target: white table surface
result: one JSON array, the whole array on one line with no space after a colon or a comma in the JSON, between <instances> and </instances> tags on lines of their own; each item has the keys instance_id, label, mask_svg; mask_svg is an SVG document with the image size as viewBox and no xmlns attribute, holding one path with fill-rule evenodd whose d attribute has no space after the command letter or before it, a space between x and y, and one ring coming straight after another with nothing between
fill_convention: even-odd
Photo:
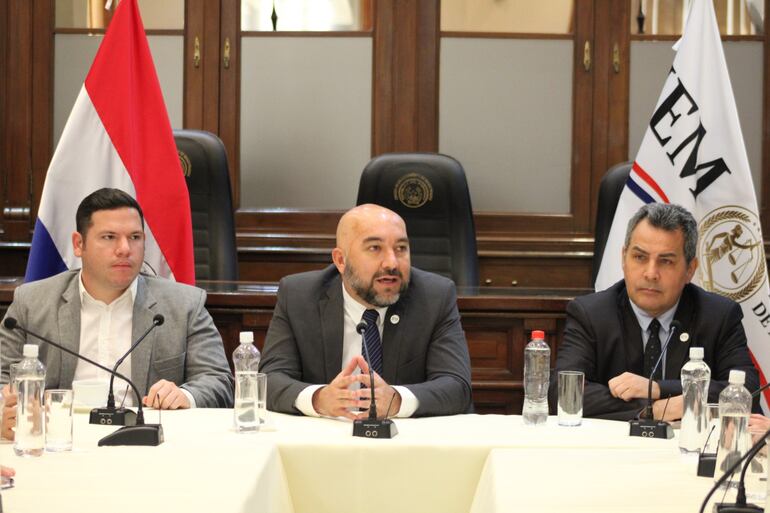
<instances>
[{"instance_id":1,"label":"white table surface","mask_svg":"<svg viewBox=\"0 0 770 513\"><path fill-rule=\"evenodd\" d=\"M197 409L162 413L165 443L158 447L97 447L97 440L116 428L89 425L87 415L75 415L75 449L68 453L47 453L38 458L16 458L9 443L0 445L0 462L17 468L16 488L2 492L6 512L126 512L147 511L170 512L279 512L316 513L350 511L383 512L430 512L453 513L511 511L633 511L645 484L632 481L656 468L657 480L647 481L644 508L653 511L696 511L712 480L695 476L694 460L681 460L675 440L654 440L628 437L628 423L586 419L580 428L558 427L554 416L542 427L524 426L520 416L481 415L395 420L400 433L392 440L371 440L352 437L352 424L347 421L299 417L270 413L270 423L275 429L254 434L237 434L232 430L232 410ZM590 491L590 484L610 479L614 497L608 501ZM667 509L666 495L675 494L678 509ZM147 422L156 422L157 412L149 411Z\"/></svg>"}]
</instances>

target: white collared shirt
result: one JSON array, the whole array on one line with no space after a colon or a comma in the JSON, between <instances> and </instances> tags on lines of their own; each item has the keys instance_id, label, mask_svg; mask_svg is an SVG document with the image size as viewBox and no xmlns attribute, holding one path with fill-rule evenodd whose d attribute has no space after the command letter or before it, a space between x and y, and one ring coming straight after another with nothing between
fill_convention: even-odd
<instances>
[{"instance_id":1,"label":"white collared shirt","mask_svg":"<svg viewBox=\"0 0 770 513\"><path fill-rule=\"evenodd\" d=\"M128 351L132 344L133 308L138 286L138 275L132 282L123 294L108 305L90 295L82 283L82 270L78 277L81 306L79 354L110 368ZM110 374L78 358L73 380L94 379L109 381ZM116 405L135 406L134 396L127 382L116 377L114 381L114 393ZM130 379L132 369L131 354L120 365L117 371ZM196 404L192 394L184 388L180 388L187 398L191 408L195 408Z\"/></svg>"},{"instance_id":2,"label":"white collared shirt","mask_svg":"<svg viewBox=\"0 0 770 513\"><path fill-rule=\"evenodd\" d=\"M133 306L138 284L136 277L123 294L109 304L93 298L87 291L82 281L82 270L78 279L81 306L79 354L111 368L131 347ZM110 374L82 360L78 360L73 380L94 379L109 381ZM128 383L115 377L114 388L116 405L120 405L125 397L125 406L134 406L133 393L126 394ZM131 355L121 365L118 372L130 378L131 374Z\"/></svg>"},{"instance_id":3,"label":"white collared shirt","mask_svg":"<svg viewBox=\"0 0 770 513\"><path fill-rule=\"evenodd\" d=\"M641 329L643 348L644 352L650 336L649 330L649 326L653 319L657 319L660 324L660 328L658 334L661 344L661 350L668 339L670 332L671 324L674 320L674 316L678 307L678 302L671 308L657 317L650 316L649 314L639 307L629 298L630 303ZM666 379L666 352L663 353L663 358L661 362L662 372L662 379Z\"/></svg>"},{"instance_id":4,"label":"white collared shirt","mask_svg":"<svg viewBox=\"0 0 770 513\"><path fill-rule=\"evenodd\" d=\"M344 368L351 359L362 354L362 336L356 332L356 327L360 322L367 308L352 297L342 284L344 317L343 328L343 349L340 370ZM419 402L415 395L407 388L403 386L392 386L401 395L401 406L397 414L390 413L389 417L396 417L403 418L410 417L417 409ZM302 390L295 401L294 406L307 416L320 416L314 409L312 405L312 397L316 390L326 385L312 385ZM381 340L383 336L385 319L388 307L376 308L379 314L377 324ZM358 367L353 374L361 373Z\"/></svg>"}]
</instances>

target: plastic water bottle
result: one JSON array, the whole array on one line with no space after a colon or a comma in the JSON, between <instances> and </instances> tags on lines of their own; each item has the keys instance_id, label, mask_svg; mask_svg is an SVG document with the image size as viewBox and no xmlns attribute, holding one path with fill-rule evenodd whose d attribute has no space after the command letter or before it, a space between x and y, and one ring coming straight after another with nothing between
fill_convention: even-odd
<instances>
[{"instance_id":1,"label":"plastic water bottle","mask_svg":"<svg viewBox=\"0 0 770 513\"><path fill-rule=\"evenodd\" d=\"M715 474L715 480L720 478L724 473L730 467L744 455L751 445L748 425L751 409L751 395L743 385L745 381L745 371L731 370L729 376L729 384L719 395L719 413L721 424L721 428ZM733 478L727 481L731 487L737 487L737 479Z\"/></svg>"},{"instance_id":2,"label":"plastic water bottle","mask_svg":"<svg viewBox=\"0 0 770 513\"><path fill-rule=\"evenodd\" d=\"M690 359L683 367L681 371L681 378L683 394L683 414L679 438L680 450L684 453L700 452L706 440L708 433L708 418L707 414L708 390L710 382L711 372L707 364L703 361L704 351L703 347L690 347Z\"/></svg>"},{"instance_id":3,"label":"plastic water bottle","mask_svg":"<svg viewBox=\"0 0 770 513\"><path fill-rule=\"evenodd\" d=\"M241 432L254 432L259 430L260 422L257 409L257 378L258 368L261 356L259 351L253 343L253 332L240 332L240 344L233 354L233 360L235 371L235 387L234 416L236 431Z\"/></svg>"},{"instance_id":4,"label":"plastic water bottle","mask_svg":"<svg viewBox=\"0 0 770 513\"><path fill-rule=\"evenodd\" d=\"M532 334L532 339L524 349L524 386L525 396L523 408L523 419L525 424L537 425L546 423L548 415L548 404L547 400L550 374L550 349L544 339L544 331L534 330Z\"/></svg>"},{"instance_id":5,"label":"plastic water bottle","mask_svg":"<svg viewBox=\"0 0 770 513\"><path fill-rule=\"evenodd\" d=\"M33 344L24 344L23 349L23 358L17 371L18 390L17 407L17 422L15 434L14 451L18 456L39 456L44 452L45 434L45 424L43 399L44 395L46 368L38 358L38 346Z\"/></svg>"}]
</instances>

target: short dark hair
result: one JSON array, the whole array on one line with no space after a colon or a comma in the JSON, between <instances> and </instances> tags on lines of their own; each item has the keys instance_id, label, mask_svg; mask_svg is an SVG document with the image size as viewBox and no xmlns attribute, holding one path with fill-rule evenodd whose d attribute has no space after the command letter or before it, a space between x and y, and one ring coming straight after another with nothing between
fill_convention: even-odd
<instances>
[{"instance_id":1,"label":"short dark hair","mask_svg":"<svg viewBox=\"0 0 770 513\"><path fill-rule=\"evenodd\" d=\"M84 236L87 230L92 224L92 216L94 212L105 210L114 210L122 208L133 208L138 212L144 229L144 218L142 210L138 202L131 196L122 190L114 188L102 188L91 193L83 199L78 207L76 214L76 228L79 233Z\"/></svg>"},{"instance_id":2,"label":"short dark hair","mask_svg":"<svg viewBox=\"0 0 770 513\"><path fill-rule=\"evenodd\" d=\"M641 207L629 221L626 233L624 247L628 248L632 233L636 227L642 220L647 219L651 226L668 231L682 230L684 238L684 254L688 265L696 256L698 236L697 224L691 213L680 205L659 203L650 203Z\"/></svg>"}]
</instances>

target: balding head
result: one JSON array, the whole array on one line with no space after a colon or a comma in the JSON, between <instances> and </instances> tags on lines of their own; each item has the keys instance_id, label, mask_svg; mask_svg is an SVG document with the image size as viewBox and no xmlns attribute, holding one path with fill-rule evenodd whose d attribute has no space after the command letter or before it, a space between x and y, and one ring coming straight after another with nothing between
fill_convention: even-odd
<instances>
[{"instance_id":1,"label":"balding head","mask_svg":"<svg viewBox=\"0 0 770 513\"><path fill-rule=\"evenodd\" d=\"M364 204L353 208L346 212L341 218L338 225L336 233L336 246L347 251L352 241L356 239L363 231L374 226L391 224L406 232L405 224L402 218L394 212L386 208L373 204Z\"/></svg>"},{"instance_id":2,"label":"balding head","mask_svg":"<svg viewBox=\"0 0 770 513\"><path fill-rule=\"evenodd\" d=\"M381 206L370 204L364 204L351 209L342 216L338 225L336 235L336 247L332 253L333 260L343 278L343 282L348 293L367 307L382 307L395 303L408 285L410 273L410 260L408 240L404 221L398 214Z\"/></svg>"}]
</instances>

